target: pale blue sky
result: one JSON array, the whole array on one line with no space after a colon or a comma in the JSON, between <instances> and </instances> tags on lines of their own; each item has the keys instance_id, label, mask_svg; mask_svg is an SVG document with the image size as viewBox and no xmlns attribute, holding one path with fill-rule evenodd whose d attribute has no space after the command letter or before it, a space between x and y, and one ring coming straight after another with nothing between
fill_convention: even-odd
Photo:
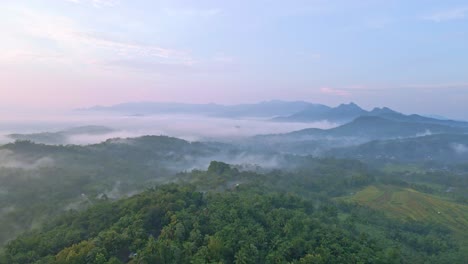
<instances>
[{"instance_id":1,"label":"pale blue sky","mask_svg":"<svg viewBox=\"0 0 468 264\"><path fill-rule=\"evenodd\" d=\"M457 118L468 118L468 5L468 1L392 0L347 0L271 1L265 0L213 1L73 0L3 0L0 4L0 104L4 106L41 106L71 108L99 104L110 104L128 101L157 101L239 103L275 99L308 101L332 105L353 101L365 107L388 106L405 112L432 113Z\"/></svg>"}]
</instances>

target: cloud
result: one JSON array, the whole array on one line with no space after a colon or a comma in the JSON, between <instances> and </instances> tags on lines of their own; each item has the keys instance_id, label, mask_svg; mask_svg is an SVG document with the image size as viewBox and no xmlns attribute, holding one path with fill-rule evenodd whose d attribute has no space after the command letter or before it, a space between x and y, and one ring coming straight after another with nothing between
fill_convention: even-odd
<instances>
[{"instance_id":1,"label":"cloud","mask_svg":"<svg viewBox=\"0 0 468 264\"><path fill-rule=\"evenodd\" d=\"M2 149L0 152L0 168L18 168L27 170L31 170L45 167L49 167L54 165L54 160L48 157L42 157L38 159L26 161L17 156L13 151L6 149Z\"/></svg>"},{"instance_id":2,"label":"cloud","mask_svg":"<svg viewBox=\"0 0 468 264\"><path fill-rule=\"evenodd\" d=\"M424 132L418 133L417 132L416 137L420 137L429 136L433 134L430 130L426 129Z\"/></svg>"},{"instance_id":3,"label":"cloud","mask_svg":"<svg viewBox=\"0 0 468 264\"><path fill-rule=\"evenodd\" d=\"M190 65L196 62L187 51L163 47L148 43L144 43L124 39L120 39L106 33L98 32L94 32L83 28L75 21L71 18L57 15L52 15L28 9L15 10L18 15L11 21L10 25L5 34L15 37L19 43L28 43L17 48L6 49L0 50L0 59L16 60L23 61L28 59L57 60L68 63L94 64L91 62L105 58L112 58L113 60L136 59L151 59L166 63ZM51 44L46 47L34 45L37 40L46 40Z\"/></svg>"},{"instance_id":4,"label":"cloud","mask_svg":"<svg viewBox=\"0 0 468 264\"><path fill-rule=\"evenodd\" d=\"M465 89L468 88L468 83L440 83L438 84L411 84L403 85L402 88L406 88L425 89L443 89L450 88L454 89L459 88Z\"/></svg>"},{"instance_id":5,"label":"cloud","mask_svg":"<svg viewBox=\"0 0 468 264\"><path fill-rule=\"evenodd\" d=\"M457 7L459 8L455 8L448 10L446 10L435 13L428 16L423 17L423 19L432 21L437 23L446 21L463 19L467 16L468 12L468 7Z\"/></svg>"},{"instance_id":6,"label":"cloud","mask_svg":"<svg viewBox=\"0 0 468 264\"><path fill-rule=\"evenodd\" d=\"M47 131L57 131L68 127L81 126L92 124L98 124L115 129L117 131L106 134L98 135L83 134L72 136L67 138L67 143L74 144L86 144L97 143L110 138L117 138L136 137L144 135L167 135L190 140L217 139L215 140L234 139L248 137L260 134L273 134L284 133L309 128L316 128L329 129L337 125L327 122L303 123L289 123L286 127L283 122L273 122L268 120L254 119L240 119L220 118L191 115L159 115L137 116L124 116L105 113L99 114L76 113L72 114L63 113L48 117L42 114L33 115L18 122L16 118L8 122L3 120L2 125L5 127L11 127L13 129L5 132L0 131L0 141L5 143L12 140L6 137L2 137L2 134L19 133L31 133Z\"/></svg>"},{"instance_id":7,"label":"cloud","mask_svg":"<svg viewBox=\"0 0 468 264\"><path fill-rule=\"evenodd\" d=\"M91 4L96 7L112 7L116 5L118 1L119 0L66 0L64 1L71 2L77 4L85 3L86 2Z\"/></svg>"},{"instance_id":8,"label":"cloud","mask_svg":"<svg viewBox=\"0 0 468 264\"><path fill-rule=\"evenodd\" d=\"M358 90L365 90L369 89L369 87L365 85L359 84L351 84L353 85L348 85L344 87L345 89Z\"/></svg>"},{"instance_id":9,"label":"cloud","mask_svg":"<svg viewBox=\"0 0 468 264\"><path fill-rule=\"evenodd\" d=\"M11 62L35 61L60 61L66 58L64 56L56 52L44 53L27 51L19 49L14 49L12 50L4 50L6 51L0 53L0 60Z\"/></svg>"},{"instance_id":10,"label":"cloud","mask_svg":"<svg viewBox=\"0 0 468 264\"><path fill-rule=\"evenodd\" d=\"M452 149L458 154L463 154L468 152L468 147L466 145L458 143L454 143L452 144L451 145Z\"/></svg>"},{"instance_id":11,"label":"cloud","mask_svg":"<svg viewBox=\"0 0 468 264\"><path fill-rule=\"evenodd\" d=\"M320 92L324 94L339 96L349 96L350 94L351 93L345 90L336 89L328 87L322 87L324 88L320 88Z\"/></svg>"},{"instance_id":12,"label":"cloud","mask_svg":"<svg viewBox=\"0 0 468 264\"><path fill-rule=\"evenodd\" d=\"M173 49L165 48L160 47L155 45L141 44L133 42L124 41L118 40L100 33L95 33L73 32L73 35L77 40L85 42L90 45L101 48L109 49L115 51L120 55L126 57L133 57L137 56L146 57L157 57L165 59L169 59L180 62L185 64L189 64L193 62L193 59L191 59L187 52L182 51Z\"/></svg>"},{"instance_id":13,"label":"cloud","mask_svg":"<svg viewBox=\"0 0 468 264\"><path fill-rule=\"evenodd\" d=\"M189 61L185 64L179 63L164 63L152 60L134 59L122 59L120 60L108 60L96 61L92 63L106 67L113 68L115 67L129 69L129 70L144 71L163 74L178 74L183 73L185 74L195 72L196 70L193 66L192 68Z\"/></svg>"}]
</instances>

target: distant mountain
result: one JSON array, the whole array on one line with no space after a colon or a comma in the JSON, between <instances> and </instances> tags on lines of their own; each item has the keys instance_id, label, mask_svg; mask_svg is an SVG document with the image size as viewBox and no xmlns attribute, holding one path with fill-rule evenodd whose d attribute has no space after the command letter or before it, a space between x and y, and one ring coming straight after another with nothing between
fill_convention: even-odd
<instances>
[{"instance_id":1,"label":"distant mountain","mask_svg":"<svg viewBox=\"0 0 468 264\"><path fill-rule=\"evenodd\" d=\"M28 134L14 134L6 135L10 138L16 140L26 140L31 141L36 143L60 145L61 144L70 144L69 139L71 136L86 135L103 135L115 132L115 130L107 127L101 126L82 126L78 127L74 127L66 130L55 132L44 132Z\"/></svg>"},{"instance_id":2,"label":"distant mountain","mask_svg":"<svg viewBox=\"0 0 468 264\"><path fill-rule=\"evenodd\" d=\"M361 145L349 147L332 149L326 152L325 156L332 156L342 158L348 158L368 160L396 161L407 162L415 162L434 161L447 163L466 162L468 159L468 134L439 134L421 137L400 139L384 140L378 140L369 142Z\"/></svg>"},{"instance_id":3,"label":"distant mountain","mask_svg":"<svg viewBox=\"0 0 468 264\"><path fill-rule=\"evenodd\" d=\"M384 107L385 108L375 108L366 115L382 117L387 119L402 122L411 122L416 123L435 124L454 127L468 128L468 122L451 120L447 119L440 119L422 116L417 114L405 115L403 114Z\"/></svg>"},{"instance_id":4,"label":"distant mountain","mask_svg":"<svg viewBox=\"0 0 468 264\"><path fill-rule=\"evenodd\" d=\"M361 116L351 122L338 127L326 130L318 129L314 128L297 131L285 134L289 136L304 136L327 137L350 137L372 139L396 138L413 137L434 134L448 133L459 134L468 132L468 128L455 127L429 123L409 122L405 122L387 119L377 116Z\"/></svg>"},{"instance_id":5,"label":"distant mountain","mask_svg":"<svg viewBox=\"0 0 468 264\"><path fill-rule=\"evenodd\" d=\"M290 115L301 111L309 107L328 108L327 106L300 101L289 102L285 101L274 100L272 101L267 101L254 104L225 105L213 104L195 104L173 103L145 102L129 103L125 103L106 107L102 106L98 106L86 109L80 109L80 111L110 112L135 116L136 115L171 114L192 114L222 117L273 117L283 115Z\"/></svg>"},{"instance_id":6,"label":"distant mountain","mask_svg":"<svg viewBox=\"0 0 468 264\"><path fill-rule=\"evenodd\" d=\"M361 108L357 105L353 103L342 104L334 108L324 108L310 107L293 115L277 117L273 119L274 121L289 122L314 122L328 120L326 121L344 124L353 120L361 116L370 116L381 117L390 120L401 122L411 122L418 123L435 124L447 126L468 128L468 122L450 120L433 118L414 114L410 115L406 115L393 110L387 107L375 108L371 111L367 111Z\"/></svg>"},{"instance_id":7,"label":"distant mountain","mask_svg":"<svg viewBox=\"0 0 468 264\"><path fill-rule=\"evenodd\" d=\"M319 156L330 149L360 145L375 140L379 140L422 137L427 135L444 134L463 134L468 133L468 128L447 126L437 124L433 124L413 122L403 122L391 120L376 116L361 116L349 123L330 129L326 129L310 128L283 134L259 135L243 141L246 145L254 146L258 149L265 149L277 151L283 153L287 153L299 155L314 155Z\"/></svg>"},{"instance_id":8,"label":"distant mountain","mask_svg":"<svg viewBox=\"0 0 468 264\"><path fill-rule=\"evenodd\" d=\"M334 108L326 107L309 107L304 110L289 116L283 117L279 117L272 119L275 121L300 122L309 122L322 121L326 120L332 122L336 122L341 123L349 121L354 119L360 116L369 113L353 103L347 104L342 104Z\"/></svg>"},{"instance_id":9,"label":"distant mountain","mask_svg":"<svg viewBox=\"0 0 468 264\"><path fill-rule=\"evenodd\" d=\"M414 114L410 115L406 115L386 107L379 108L375 108L370 111L363 109L355 103L341 104L336 107L331 107L324 105L311 103L303 101L289 101L273 100L250 104L227 105L213 104L196 104L174 103L148 102L135 102L119 104L111 106L97 106L85 109L78 109L78 111L115 113L118 114L136 117L148 115L169 114L202 115L202 116L232 118L243 118L247 117L271 119L276 122L311 122L328 121L333 123L342 124L350 122L359 117L368 116L381 117L390 120L401 122L432 124L463 128L468 128L468 122L458 121L428 117Z\"/></svg>"}]
</instances>

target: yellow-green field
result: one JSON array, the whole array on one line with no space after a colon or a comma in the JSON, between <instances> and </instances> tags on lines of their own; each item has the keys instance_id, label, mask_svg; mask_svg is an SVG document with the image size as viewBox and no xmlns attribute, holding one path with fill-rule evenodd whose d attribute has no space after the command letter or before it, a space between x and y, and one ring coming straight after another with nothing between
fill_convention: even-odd
<instances>
[{"instance_id":1,"label":"yellow-green field","mask_svg":"<svg viewBox=\"0 0 468 264\"><path fill-rule=\"evenodd\" d=\"M368 206L375 209L383 211L388 216L404 220L408 218L419 221L428 221L440 224L450 228L465 239L468 239L468 206L450 201L440 197L419 192L412 189L392 186L369 186L364 189L351 196L345 197L345 200Z\"/></svg>"}]
</instances>

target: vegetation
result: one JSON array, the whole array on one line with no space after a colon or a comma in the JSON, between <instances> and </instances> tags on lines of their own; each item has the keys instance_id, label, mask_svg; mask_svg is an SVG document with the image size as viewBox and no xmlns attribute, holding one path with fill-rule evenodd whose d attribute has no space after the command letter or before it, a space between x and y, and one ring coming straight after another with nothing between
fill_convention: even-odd
<instances>
[{"instance_id":1,"label":"vegetation","mask_svg":"<svg viewBox=\"0 0 468 264\"><path fill-rule=\"evenodd\" d=\"M0 147L0 248L0 263L430 263L461 263L468 258L468 221L468 171L466 163L445 163L441 160L418 162L364 158L360 160L278 154L270 150L258 150L217 143L193 143L169 137L148 136L134 139L115 139L89 146L53 146L21 141ZM252 164L231 165L218 161L209 162L214 156L233 161L247 152ZM268 169L253 162L263 159L276 164ZM209 165L208 170L192 169L202 167Z\"/></svg>"},{"instance_id":2,"label":"vegetation","mask_svg":"<svg viewBox=\"0 0 468 264\"><path fill-rule=\"evenodd\" d=\"M346 198L346 200L358 203L382 211L390 217L394 217L403 220L409 219L417 221L423 221L440 224L454 230L459 234L467 235L466 228L468 225L468 205L456 203L452 201L428 194L421 193L413 189L386 185L382 185L376 186L372 185L367 187L353 195Z\"/></svg>"},{"instance_id":3,"label":"vegetation","mask_svg":"<svg viewBox=\"0 0 468 264\"><path fill-rule=\"evenodd\" d=\"M50 217L71 209L83 209L94 203L103 196L113 199L128 196L144 189L149 184L153 185L157 182L167 181L177 170L186 168L200 161L192 157L202 158L220 153L219 149L211 145L199 143L190 143L183 140L161 136L149 136L136 139L127 139L109 140L100 144L85 146L68 145L64 146L53 146L33 143L28 141L20 141L0 147L0 246L21 232L39 226Z\"/></svg>"},{"instance_id":4,"label":"vegetation","mask_svg":"<svg viewBox=\"0 0 468 264\"><path fill-rule=\"evenodd\" d=\"M365 174L369 173L364 165L353 161L321 160L308 165L294 173L275 171L264 174L240 171L222 162L212 162L207 171L196 171L176 175L179 184L171 184L149 189L135 196L117 201L111 201L103 197L88 209L80 212L72 210L53 221L8 243L2 258L3 263L428 263L463 263L463 249L451 230L441 225L415 221L403 221L387 217L368 207L327 199L334 193L343 195L343 191L358 190L373 180ZM335 175L331 181L323 181L326 175Z\"/></svg>"}]
</instances>

